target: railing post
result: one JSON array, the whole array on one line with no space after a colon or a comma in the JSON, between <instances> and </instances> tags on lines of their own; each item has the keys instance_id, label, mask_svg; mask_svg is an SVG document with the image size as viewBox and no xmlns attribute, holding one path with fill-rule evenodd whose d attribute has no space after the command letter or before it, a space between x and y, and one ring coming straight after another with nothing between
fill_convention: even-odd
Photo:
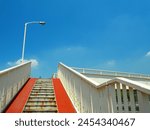
<instances>
[{"instance_id":1,"label":"railing post","mask_svg":"<svg viewBox=\"0 0 150 130\"><path fill-rule=\"evenodd\" d=\"M143 113L144 111L144 104L143 101L144 103L143 99L142 94L140 91L137 91L138 101L139 108L139 112Z\"/></svg>"},{"instance_id":2,"label":"railing post","mask_svg":"<svg viewBox=\"0 0 150 130\"><path fill-rule=\"evenodd\" d=\"M135 103L134 94L133 88L129 87L129 88L130 102L131 112L135 113L136 111Z\"/></svg>"},{"instance_id":3,"label":"railing post","mask_svg":"<svg viewBox=\"0 0 150 130\"><path fill-rule=\"evenodd\" d=\"M111 112L114 113L118 112L117 111L117 104L116 97L115 84L110 84L109 87L109 92L110 98L109 96L110 100Z\"/></svg>"}]
</instances>

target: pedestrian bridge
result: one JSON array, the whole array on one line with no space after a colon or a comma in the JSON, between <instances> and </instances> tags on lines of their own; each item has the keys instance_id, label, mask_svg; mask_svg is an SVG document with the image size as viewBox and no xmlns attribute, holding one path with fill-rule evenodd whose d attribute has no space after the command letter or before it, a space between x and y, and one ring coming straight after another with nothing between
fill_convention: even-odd
<instances>
[{"instance_id":1,"label":"pedestrian bridge","mask_svg":"<svg viewBox=\"0 0 150 130\"><path fill-rule=\"evenodd\" d=\"M90 113L150 113L150 75L132 74L119 72L105 71L90 69L70 67L67 66L62 63L59 63L57 73L50 78L46 79L39 79L30 77L31 69L31 62L27 62L11 68L1 71L0 72L0 112L17 113L26 112L38 112L65 113L67 112L74 113L72 112Z\"/></svg>"}]
</instances>

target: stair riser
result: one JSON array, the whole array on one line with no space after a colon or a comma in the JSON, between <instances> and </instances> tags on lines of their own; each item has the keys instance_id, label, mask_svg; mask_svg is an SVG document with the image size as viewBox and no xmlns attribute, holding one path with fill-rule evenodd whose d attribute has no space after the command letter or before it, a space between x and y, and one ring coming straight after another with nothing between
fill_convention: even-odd
<instances>
[{"instance_id":1,"label":"stair riser","mask_svg":"<svg viewBox=\"0 0 150 130\"><path fill-rule=\"evenodd\" d=\"M41 84L48 84L48 85L53 83L51 82L36 82L36 85Z\"/></svg>"},{"instance_id":2,"label":"stair riser","mask_svg":"<svg viewBox=\"0 0 150 130\"><path fill-rule=\"evenodd\" d=\"M54 90L32 90L33 93L54 93Z\"/></svg>"},{"instance_id":3,"label":"stair riser","mask_svg":"<svg viewBox=\"0 0 150 130\"><path fill-rule=\"evenodd\" d=\"M29 97L29 100L35 99L39 100L37 99L46 100L44 99L49 100L54 100L56 98L54 97Z\"/></svg>"},{"instance_id":4,"label":"stair riser","mask_svg":"<svg viewBox=\"0 0 150 130\"><path fill-rule=\"evenodd\" d=\"M46 107L55 107L58 106L54 103L53 105L52 103L50 104L42 103L44 104L39 103L41 104L35 103L30 104L32 103L28 104L27 103L26 107L36 107L34 106L39 107L37 106L41 107L39 106Z\"/></svg>"},{"instance_id":5,"label":"stair riser","mask_svg":"<svg viewBox=\"0 0 150 130\"><path fill-rule=\"evenodd\" d=\"M56 105L56 102L54 101L50 101L52 102L29 102L25 105Z\"/></svg>"},{"instance_id":6,"label":"stair riser","mask_svg":"<svg viewBox=\"0 0 150 130\"><path fill-rule=\"evenodd\" d=\"M38 94L40 93L36 94L36 92L34 95L32 92L30 96L46 96L44 97L52 96L56 96L53 94Z\"/></svg>"},{"instance_id":7,"label":"stair riser","mask_svg":"<svg viewBox=\"0 0 150 130\"><path fill-rule=\"evenodd\" d=\"M34 87L34 89L53 89L54 91L53 87L46 86L42 86L40 87Z\"/></svg>"},{"instance_id":8,"label":"stair riser","mask_svg":"<svg viewBox=\"0 0 150 130\"><path fill-rule=\"evenodd\" d=\"M48 107L39 106L37 107L26 107L24 111L30 111L28 110L32 111L30 110L37 111L57 111L57 108L56 107L52 107L48 106Z\"/></svg>"},{"instance_id":9,"label":"stair riser","mask_svg":"<svg viewBox=\"0 0 150 130\"><path fill-rule=\"evenodd\" d=\"M48 102L55 101L55 99L30 99L27 101L32 102Z\"/></svg>"},{"instance_id":10,"label":"stair riser","mask_svg":"<svg viewBox=\"0 0 150 130\"><path fill-rule=\"evenodd\" d=\"M41 87L43 88L33 88L33 90L55 90L52 88L47 88Z\"/></svg>"}]
</instances>

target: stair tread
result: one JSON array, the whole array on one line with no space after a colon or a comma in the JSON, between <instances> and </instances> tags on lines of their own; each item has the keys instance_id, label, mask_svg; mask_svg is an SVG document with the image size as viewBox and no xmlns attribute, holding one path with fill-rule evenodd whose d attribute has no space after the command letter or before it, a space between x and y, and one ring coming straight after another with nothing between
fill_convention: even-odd
<instances>
[{"instance_id":1,"label":"stair tread","mask_svg":"<svg viewBox=\"0 0 150 130\"><path fill-rule=\"evenodd\" d=\"M47 110L57 110L57 107L55 106L27 106L26 105L25 110L34 110L32 109L37 110L42 110L40 109Z\"/></svg>"},{"instance_id":2,"label":"stair tread","mask_svg":"<svg viewBox=\"0 0 150 130\"><path fill-rule=\"evenodd\" d=\"M35 95L33 94L45 95L51 95L56 93L37 93L31 92L31 94Z\"/></svg>"},{"instance_id":3,"label":"stair tread","mask_svg":"<svg viewBox=\"0 0 150 130\"><path fill-rule=\"evenodd\" d=\"M22 111L25 113L57 113L57 111Z\"/></svg>"},{"instance_id":4,"label":"stair tread","mask_svg":"<svg viewBox=\"0 0 150 130\"><path fill-rule=\"evenodd\" d=\"M56 94L41 94L37 93L33 94L31 92L30 96L46 96L46 97L50 96L54 96Z\"/></svg>"},{"instance_id":5,"label":"stair tread","mask_svg":"<svg viewBox=\"0 0 150 130\"><path fill-rule=\"evenodd\" d=\"M57 106L56 103L48 104L43 104L45 103L41 104L36 104L32 103L34 104L26 104L26 107L39 106L54 106L52 107L56 106L55 107Z\"/></svg>"},{"instance_id":6,"label":"stair tread","mask_svg":"<svg viewBox=\"0 0 150 130\"><path fill-rule=\"evenodd\" d=\"M36 109L25 109L24 112L57 112L57 109L49 109L42 111L44 110L38 109L40 110Z\"/></svg>"},{"instance_id":7,"label":"stair tread","mask_svg":"<svg viewBox=\"0 0 150 130\"><path fill-rule=\"evenodd\" d=\"M56 101L54 98L53 100L47 99L29 99L29 101L30 101L34 102L32 101L37 102L43 102L41 101L46 102Z\"/></svg>"},{"instance_id":8,"label":"stair tread","mask_svg":"<svg viewBox=\"0 0 150 130\"><path fill-rule=\"evenodd\" d=\"M36 86L33 87L44 87L49 88L47 87L52 88L54 87L50 85L49 85L40 85Z\"/></svg>"},{"instance_id":9,"label":"stair tread","mask_svg":"<svg viewBox=\"0 0 150 130\"><path fill-rule=\"evenodd\" d=\"M33 90L54 90L54 88L46 88L43 87L39 88L33 88Z\"/></svg>"},{"instance_id":10,"label":"stair tread","mask_svg":"<svg viewBox=\"0 0 150 130\"><path fill-rule=\"evenodd\" d=\"M37 101L37 102L30 100L29 99L27 103L44 103L42 102L47 103L51 103L55 102L56 104L56 100L48 101Z\"/></svg>"},{"instance_id":11,"label":"stair tread","mask_svg":"<svg viewBox=\"0 0 150 130\"><path fill-rule=\"evenodd\" d=\"M30 92L41 93L45 93L46 91L46 93L50 92L54 92L54 90L44 90L40 89L42 90L33 90Z\"/></svg>"},{"instance_id":12,"label":"stair tread","mask_svg":"<svg viewBox=\"0 0 150 130\"><path fill-rule=\"evenodd\" d=\"M24 111L28 110L29 111L35 111L33 110L40 111L44 111L42 110L47 111L48 110L52 111L56 111L57 109L57 107L25 107Z\"/></svg>"},{"instance_id":13,"label":"stair tread","mask_svg":"<svg viewBox=\"0 0 150 130\"><path fill-rule=\"evenodd\" d=\"M45 95L41 96L38 95L34 96L30 96L30 98L55 98L55 96L47 96Z\"/></svg>"}]
</instances>

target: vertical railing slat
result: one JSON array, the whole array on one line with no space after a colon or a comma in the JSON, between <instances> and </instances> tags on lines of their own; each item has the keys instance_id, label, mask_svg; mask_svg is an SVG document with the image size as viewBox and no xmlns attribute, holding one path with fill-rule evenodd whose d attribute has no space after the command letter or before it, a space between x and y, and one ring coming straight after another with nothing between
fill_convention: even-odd
<instances>
[{"instance_id":1,"label":"vertical railing slat","mask_svg":"<svg viewBox=\"0 0 150 130\"><path fill-rule=\"evenodd\" d=\"M108 92L107 94L107 89L106 86L103 90L102 101L103 112L106 113L108 113L108 102L107 98Z\"/></svg>"},{"instance_id":2,"label":"vertical railing slat","mask_svg":"<svg viewBox=\"0 0 150 130\"><path fill-rule=\"evenodd\" d=\"M150 104L149 95L142 93L143 101L143 110L144 108L143 112L145 113L149 113L150 111Z\"/></svg>"},{"instance_id":3,"label":"vertical railing slat","mask_svg":"<svg viewBox=\"0 0 150 130\"><path fill-rule=\"evenodd\" d=\"M121 94L121 87L120 83L116 83L117 88L117 92L118 102L118 112L121 113L123 112L122 107Z\"/></svg>"},{"instance_id":4,"label":"vertical railing slat","mask_svg":"<svg viewBox=\"0 0 150 130\"><path fill-rule=\"evenodd\" d=\"M106 109L107 111L106 112L110 113L111 111L111 109L109 97L109 87L107 85L105 88L105 93L106 105Z\"/></svg>"},{"instance_id":5,"label":"vertical railing slat","mask_svg":"<svg viewBox=\"0 0 150 130\"><path fill-rule=\"evenodd\" d=\"M102 91L103 92L101 88L99 91L99 98L98 102L100 105L100 109L99 107L101 113L102 111L103 113L103 97L102 93L103 95Z\"/></svg>"},{"instance_id":6,"label":"vertical railing slat","mask_svg":"<svg viewBox=\"0 0 150 130\"><path fill-rule=\"evenodd\" d=\"M128 104L127 93L126 86L124 85L122 85L123 95L124 108L124 112L127 113L128 111Z\"/></svg>"},{"instance_id":7,"label":"vertical railing slat","mask_svg":"<svg viewBox=\"0 0 150 130\"><path fill-rule=\"evenodd\" d=\"M130 101L131 112L135 113L136 111L135 104L134 93L133 88L129 87L129 91Z\"/></svg>"},{"instance_id":8,"label":"vertical railing slat","mask_svg":"<svg viewBox=\"0 0 150 130\"><path fill-rule=\"evenodd\" d=\"M93 107L93 97L92 96L94 95L90 94L90 98L91 108L91 113L93 113L94 112Z\"/></svg>"},{"instance_id":9,"label":"vertical railing slat","mask_svg":"<svg viewBox=\"0 0 150 130\"><path fill-rule=\"evenodd\" d=\"M81 101L80 108L80 112L84 112L83 107L83 102L82 91L82 87L80 85L80 103Z\"/></svg>"},{"instance_id":10,"label":"vertical railing slat","mask_svg":"<svg viewBox=\"0 0 150 130\"><path fill-rule=\"evenodd\" d=\"M112 84L110 85L109 85L110 99L111 111L112 113L116 113L117 111L117 104L116 97L115 86L116 85Z\"/></svg>"},{"instance_id":11,"label":"vertical railing slat","mask_svg":"<svg viewBox=\"0 0 150 130\"><path fill-rule=\"evenodd\" d=\"M139 113L144 112L143 104L143 100L142 93L141 92L137 90L138 103L139 107L139 112L141 112Z\"/></svg>"}]
</instances>

